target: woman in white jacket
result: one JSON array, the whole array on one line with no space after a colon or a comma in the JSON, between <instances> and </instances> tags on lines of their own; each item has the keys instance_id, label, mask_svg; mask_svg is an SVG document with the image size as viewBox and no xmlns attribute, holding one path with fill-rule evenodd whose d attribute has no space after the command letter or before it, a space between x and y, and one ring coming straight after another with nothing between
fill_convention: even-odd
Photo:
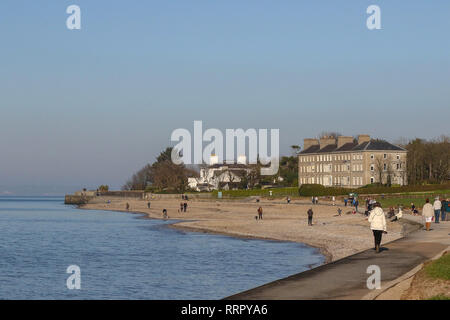
<instances>
[{"instance_id":1,"label":"woman in white jacket","mask_svg":"<svg viewBox=\"0 0 450 320\"><path fill-rule=\"evenodd\" d=\"M380 203L376 202L378 203L375 203L374 208L370 213L368 220L370 224L370 227L373 232L376 252L379 253L380 251L380 247L382 236L383 233L387 233L386 230L386 221L385 217L384 212L381 207Z\"/></svg>"}]
</instances>

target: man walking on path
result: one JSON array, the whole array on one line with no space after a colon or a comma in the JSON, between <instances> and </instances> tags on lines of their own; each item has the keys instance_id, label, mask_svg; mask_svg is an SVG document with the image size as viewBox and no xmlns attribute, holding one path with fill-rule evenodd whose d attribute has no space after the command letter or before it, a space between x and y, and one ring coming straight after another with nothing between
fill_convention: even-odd
<instances>
[{"instance_id":1,"label":"man walking on path","mask_svg":"<svg viewBox=\"0 0 450 320\"><path fill-rule=\"evenodd\" d=\"M313 212L312 208L311 208L307 211L308 219L308 226L312 226Z\"/></svg>"},{"instance_id":2,"label":"man walking on path","mask_svg":"<svg viewBox=\"0 0 450 320\"><path fill-rule=\"evenodd\" d=\"M440 202L439 197L436 197L433 206L435 218L435 223L439 223L439 218L441 213L442 205L441 200Z\"/></svg>"},{"instance_id":3,"label":"man walking on path","mask_svg":"<svg viewBox=\"0 0 450 320\"><path fill-rule=\"evenodd\" d=\"M370 213L368 220L369 221L371 230L373 231L375 247L376 252L379 253L380 251L380 247L382 236L383 233L387 233L386 228L386 222L384 212L381 207L380 203L375 203L374 207L375 207Z\"/></svg>"},{"instance_id":4,"label":"man walking on path","mask_svg":"<svg viewBox=\"0 0 450 320\"><path fill-rule=\"evenodd\" d=\"M422 211L422 215L425 221L425 226L427 231L430 231L430 227L433 217L434 209L433 211L433 206L429 203L429 199L427 197L425 205L423 207Z\"/></svg>"}]
</instances>

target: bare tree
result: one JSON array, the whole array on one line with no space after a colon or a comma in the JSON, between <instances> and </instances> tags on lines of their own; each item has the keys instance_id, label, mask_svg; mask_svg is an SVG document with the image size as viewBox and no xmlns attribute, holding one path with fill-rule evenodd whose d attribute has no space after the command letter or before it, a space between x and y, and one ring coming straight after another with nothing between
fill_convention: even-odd
<instances>
[{"instance_id":1,"label":"bare tree","mask_svg":"<svg viewBox=\"0 0 450 320\"><path fill-rule=\"evenodd\" d=\"M383 184L384 163L384 162L381 155L377 155L374 160L374 169L378 177L378 183Z\"/></svg>"}]
</instances>

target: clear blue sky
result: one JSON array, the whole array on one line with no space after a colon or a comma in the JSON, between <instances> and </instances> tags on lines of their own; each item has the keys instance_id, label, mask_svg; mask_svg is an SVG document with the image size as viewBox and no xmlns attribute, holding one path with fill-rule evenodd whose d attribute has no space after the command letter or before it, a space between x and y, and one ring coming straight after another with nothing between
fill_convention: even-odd
<instances>
[{"instance_id":1,"label":"clear blue sky","mask_svg":"<svg viewBox=\"0 0 450 320\"><path fill-rule=\"evenodd\" d=\"M326 130L338 131L346 135L364 133L391 140L401 137L432 138L450 132L450 2L445 0L421 1L332 0L326 1L205 0L133 1L42 0L38 1L2 0L0 7L0 192L11 190L24 193L24 186L40 186L40 191L51 186L92 187L105 183L117 188L132 174L170 144L170 133L178 127L192 130L193 120L202 120L206 128L280 128L281 153L290 153L289 146ZM66 27L66 7L72 4L80 5L82 12L82 31L69 31ZM371 3L381 6L382 30L370 31L366 28L366 9Z\"/></svg>"}]
</instances>

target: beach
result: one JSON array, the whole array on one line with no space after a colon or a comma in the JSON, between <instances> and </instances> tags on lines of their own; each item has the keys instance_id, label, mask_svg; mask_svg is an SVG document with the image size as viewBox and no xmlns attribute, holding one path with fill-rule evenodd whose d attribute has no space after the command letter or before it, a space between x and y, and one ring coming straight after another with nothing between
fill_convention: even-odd
<instances>
[{"instance_id":1,"label":"beach","mask_svg":"<svg viewBox=\"0 0 450 320\"><path fill-rule=\"evenodd\" d=\"M333 206L331 202L321 201L316 206L305 200L292 200L289 205L282 199L261 199L259 203L254 200L215 200L195 199L187 201L188 205L187 212L180 212L180 202L185 202L180 199L162 199L151 200L150 210L147 206L148 201L116 197L96 198L81 206L80 209L126 211L126 203L130 204L128 212L147 214L148 218L163 219L162 211L166 208L169 220L177 220L169 227L198 232L215 233L237 237L265 239L303 243L321 250L327 262L335 261L373 247L373 236L366 217L359 213L354 214L350 213L354 208L341 205ZM414 229L407 221L397 222L390 222L387 218L387 226L388 234L384 235L382 243L386 243L403 237L405 231ZM310 207L314 210L313 226L307 226L307 211ZM263 220L256 220L257 210L261 206L263 210ZM338 216L337 210L339 206L342 210L342 215ZM365 209L360 207L360 211Z\"/></svg>"}]
</instances>

